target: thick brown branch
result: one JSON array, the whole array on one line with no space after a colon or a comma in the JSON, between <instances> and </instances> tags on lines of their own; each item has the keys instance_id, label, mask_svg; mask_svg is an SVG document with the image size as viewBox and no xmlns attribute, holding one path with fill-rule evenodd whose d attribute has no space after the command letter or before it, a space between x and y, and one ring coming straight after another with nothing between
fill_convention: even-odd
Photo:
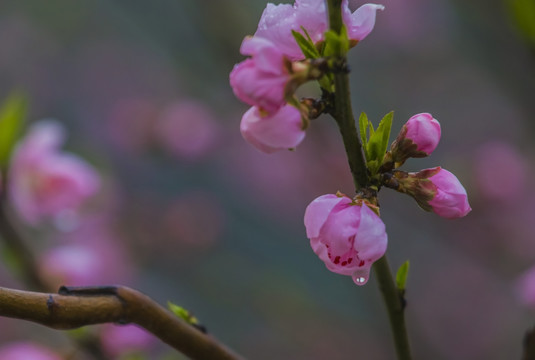
<instances>
[{"instance_id":1,"label":"thick brown branch","mask_svg":"<svg viewBox=\"0 0 535 360\"><path fill-rule=\"evenodd\" d=\"M0 287L0 316L26 320L56 329L71 329L83 326L104 323L135 323L150 332L172 347L193 359L213 360L235 360L241 358L212 337L203 333L180 319L147 296L128 287L118 286L99 288L60 288L60 294L40 293L16 290Z\"/></svg>"}]
</instances>

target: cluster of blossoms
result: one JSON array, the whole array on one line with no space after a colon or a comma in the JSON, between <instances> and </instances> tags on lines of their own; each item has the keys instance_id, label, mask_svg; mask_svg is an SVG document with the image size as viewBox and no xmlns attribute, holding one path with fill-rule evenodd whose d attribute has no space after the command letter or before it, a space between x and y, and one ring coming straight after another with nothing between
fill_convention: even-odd
<instances>
[{"instance_id":1,"label":"cluster of blossoms","mask_svg":"<svg viewBox=\"0 0 535 360\"><path fill-rule=\"evenodd\" d=\"M307 207L304 221L312 249L331 271L339 274L351 276L356 284L361 285L367 283L372 264L383 256L387 247L387 235L377 207L377 192L384 186L412 196L423 209L447 218L459 218L471 211L465 190L453 173L438 167L410 174L398 169L409 158L422 158L430 155L438 145L441 133L440 123L428 113L420 113L409 119L387 151L392 115L387 115L375 132L365 115L359 121L362 142L367 164L367 185L353 198L340 193L320 196ZM302 141L309 119L332 106L331 99L339 95L332 80L333 72L341 70L330 63L332 54L327 51L329 39L328 19L324 0L296 0L294 5L268 5L264 11L255 35L244 39L240 53L251 57L235 66L230 75L230 83L236 96L253 107L241 119L241 131L244 138L259 150L267 153L295 147ZM339 44L350 48L366 37L374 27L376 11L385 9L382 5L368 4L362 6L352 13L346 0L342 2L343 33ZM305 82L316 79L322 89L323 110L315 107L316 100L305 99L300 102L295 95L296 88ZM368 140L368 128L372 128Z\"/></svg>"},{"instance_id":2,"label":"cluster of blossoms","mask_svg":"<svg viewBox=\"0 0 535 360\"><path fill-rule=\"evenodd\" d=\"M316 62L304 53L295 38L300 35L307 38L311 45L317 49L323 48L328 25L327 12L324 0L296 0L294 5L286 4L275 5L268 4L262 15L255 36L245 38L240 49L241 54L250 57L235 66L230 75L230 83L235 94L242 101L252 106L242 117L240 129L243 136L246 140L261 151L270 153L283 149L295 148L304 138L308 124L309 110L305 103L299 103L294 94L297 87L310 80L320 80L324 77L321 62ZM342 13L349 40L352 45L365 38L374 27L376 10L383 10L383 5L367 4L362 6L354 12L350 11L347 0L342 3Z\"/></svg>"},{"instance_id":3,"label":"cluster of blossoms","mask_svg":"<svg viewBox=\"0 0 535 360\"><path fill-rule=\"evenodd\" d=\"M341 194L320 196L307 207L305 214L305 225L313 250L325 263L328 269L336 273L351 276L356 284L361 285L366 284L372 263L384 255L387 245L387 237L384 224L380 218L378 208L371 202L359 196L353 199ZM397 169L410 157L420 158L430 155L435 149L439 142L441 131L439 122L427 113L413 115L403 127L398 136L384 156L383 161L377 175L380 180L380 185L389 187L412 196L424 210L431 211L445 218L457 218L465 216L471 209L467 200L467 193L457 178L450 172L440 167L422 170L416 173L407 173Z\"/></svg>"}]
</instances>

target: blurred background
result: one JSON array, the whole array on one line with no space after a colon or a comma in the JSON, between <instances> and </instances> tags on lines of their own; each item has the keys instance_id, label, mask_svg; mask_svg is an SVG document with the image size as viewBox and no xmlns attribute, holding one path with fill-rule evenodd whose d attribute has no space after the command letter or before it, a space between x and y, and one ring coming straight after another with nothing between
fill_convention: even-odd
<instances>
[{"instance_id":1,"label":"blurred background","mask_svg":"<svg viewBox=\"0 0 535 360\"><path fill-rule=\"evenodd\" d=\"M28 124L47 117L59 120L69 132L65 150L79 154L100 171L102 187L75 219L57 219L32 227L19 224L52 286L120 283L140 289L162 304L171 301L192 311L210 332L248 359L394 359L388 322L373 274L368 285L357 288L349 278L329 272L310 248L303 225L304 208L322 193L354 192L336 124L327 116L314 121L297 151L264 155L243 141L239 132L240 117L248 107L234 98L227 77L234 64L243 60L238 50L244 36L254 33L266 1L122 0L3 0L0 4L0 99L4 99L13 89L23 89L30 98ZM395 269L408 259L411 263L407 294L407 321L416 359L520 359L523 333L535 323L535 264L534 122L535 104L535 6L533 0L384 0L385 11L378 13L374 32L350 52L353 110L365 111L375 124L389 111L395 110L393 137L411 115L428 111L443 124L441 144L431 158L409 161L403 169L412 171L440 165L456 174L467 189L473 211L465 218L451 222L420 210L412 199L386 189L380 192L381 211L389 236L388 258ZM21 321L0 319L0 345L29 341L65 354L69 345L61 333ZM145 338L127 346L140 347L148 359L182 359L160 342ZM8 266L0 264L1 286L26 288ZM123 354L111 345L107 347L111 359Z\"/></svg>"}]
</instances>

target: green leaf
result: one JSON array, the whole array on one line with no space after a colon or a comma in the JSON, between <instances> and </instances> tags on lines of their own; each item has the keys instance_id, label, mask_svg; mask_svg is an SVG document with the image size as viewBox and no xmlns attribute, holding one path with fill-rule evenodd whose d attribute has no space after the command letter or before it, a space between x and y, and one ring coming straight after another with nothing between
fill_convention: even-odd
<instances>
[{"instance_id":1,"label":"green leaf","mask_svg":"<svg viewBox=\"0 0 535 360\"><path fill-rule=\"evenodd\" d=\"M514 19L518 28L522 32L526 39L530 42L531 46L535 46L535 2L532 0L509 0L507 1Z\"/></svg>"},{"instance_id":2,"label":"green leaf","mask_svg":"<svg viewBox=\"0 0 535 360\"><path fill-rule=\"evenodd\" d=\"M367 146L367 130L369 121L367 117L366 113L362 112L359 118L359 130L362 144L364 149L366 150Z\"/></svg>"},{"instance_id":3,"label":"green leaf","mask_svg":"<svg viewBox=\"0 0 535 360\"><path fill-rule=\"evenodd\" d=\"M27 98L22 92L12 92L0 107L0 166L5 169L7 167L10 156L14 146L20 135L21 129L27 113Z\"/></svg>"},{"instance_id":4,"label":"green leaf","mask_svg":"<svg viewBox=\"0 0 535 360\"><path fill-rule=\"evenodd\" d=\"M402 264L398 270L396 276L396 280L397 288L402 291L405 290L409 271L410 264L408 260Z\"/></svg>"},{"instance_id":5,"label":"green leaf","mask_svg":"<svg viewBox=\"0 0 535 360\"><path fill-rule=\"evenodd\" d=\"M325 43L322 56L326 57L330 57L331 56L336 57L345 55L349 51L350 44L345 27L343 27L340 34L338 34L332 30L328 30L325 34Z\"/></svg>"},{"instance_id":6,"label":"green leaf","mask_svg":"<svg viewBox=\"0 0 535 360\"><path fill-rule=\"evenodd\" d=\"M380 165L378 161L376 160L367 160L367 167L369 170L371 174L373 174L377 173L378 170Z\"/></svg>"},{"instance_id":7,"label":"green leaf","mask_svg":"<svg viewBox=\"0 0 535 360\"><path fill-rule=\"evenodd\" d=\"M379 125L375 131L371 131L372 127L370 123L370 135L369 140L367 146L367 151L370 161L374 160L381 164L388 147L393 117L393 112L390 112L382 119Z\"/></svg>"},{"instance_id":8,"label":"green leaf","mask_svg":"<svg viewBox=\"0 0 535 360\"><path fill-rule=\"evenodd\" d=\"M292 30L292 33L296 41L306 58L310 58L314 59L316 58L320 58L321 56L319 52L310 38L310 37L306 31L304 32L307 36L307 38L300 33L296 31Z\"/></svg>"},{"instance_id":9,"label":"green leaf","mask_svg":"<svg viewBox=\"0 0 535 360\"><path fill-rule=\"evenodd\" d=\"M191 314L188 310L169 301L167 303L169 310L175 314L178 317L182 319L188 323L192 325L199 325L199 322L197 318Z\"/></svg>"}]
</instances>

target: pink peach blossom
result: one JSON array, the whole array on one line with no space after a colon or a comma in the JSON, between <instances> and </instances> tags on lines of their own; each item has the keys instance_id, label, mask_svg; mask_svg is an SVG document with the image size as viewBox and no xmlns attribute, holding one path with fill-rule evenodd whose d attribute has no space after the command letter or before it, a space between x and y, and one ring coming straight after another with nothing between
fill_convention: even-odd
<instances>
[{"instance_id":1,"label":"pink peach blossom","mask_svg":"<svg viewBox=\"0 0 535 360\"><path fill-rule=\"evenodd\" d=\"M278 47L282 53L292 60L302 60L304 56L296 41L292 34L292 30L296 31L300 31L300 25L297 21L297 15L295 7L289 4L282 4L276 5L268 3L262 15L257 29L253 37L258 37L268 39Z\"/></svg>"},{"instance_id":2,"label":"pink peach blossom","mask_svg":"<svg viewBox=\"0 0 535 360\"><path fill-rule=\"evenodd\" d=\"M244 139L261 151L265 153L272 153L279 150L294 148L304 139L305 133L300 112L294 107L290 105L286 105L273 115L263 116L257 107L252 107L243 115L240 127L241 132Z\"/></svg>"},{"instance_id":3,"label":"pink peach blossom","mask_svg":"<svg viewBox=\"0 0 535 360\"><path fill-rule=\"evenodd\" d=\"M307 234L313 250L325 264L330 271L344 275L352 276L354 282L358 285L363 285L368 281L370 269L373 263L384 255L387 245L387 236L384 223L367 205L354 203L349 197L329 194L320 196L310 203L305 212L304 222Z\"/></svg>"},{"instance_id":4,"label":"pink peach blossom","mask_svg":"<svg viewBox=\"0 0 535 360\"><path fill-rule=\"evenodd\" d=\"M20 342L8 344L0 348L0 359L5 360L61 360L62 358L57 354L46 348L36 344L28 342Z\"/></svg>"},{"instance_id":5,"label":"pink peach blossom","mask_svg":"<svg viewBox=\"0 0 535 360\"><path fill-rule=\"evenodd\" d=\"M455 175L448 171L439 167L437 168L438 172L429 178L435 188L434 191L434 197L428 202L434 212L440 216L447 218L456 218L463 217L471 211L471 208L468 202L466 191Z\"/></svg>"},{"instance_id":6,"label":"pink peach blossom","mask_svg":"<svg viewBox=\"0 0 535 360\"><path fill-rule=\"evenodd\" d=\"M10 163L8 191L14 206L20 217L33 226L46 216L54 216L65 210L73 210L80 206L85 199L95 194L99 187L99 178L94 168L78 156L65 152L60 152L59 148L64 138L64 129L58 122L47 120L36 123L30 128L29 132L19 143L15 149Z\"/></svg>"},{"instance_id":7,"label":"pink peach blossom","mask_svg":"<svg viewBox=\"0 0 535 360\"><path fill-rule=\"evenodd\" d=\"M256 106L269 113L275 113L285 102L285 88L290 78L289 72L285 65L284 56L277 46L267 39L256 37L248 37L244 39L241 48L241 54L250 56L252 57L236 65L230 74L230 83L235 95L241 100L249 105Z\"/></svg>"},{"instance_id":8,"label":"pink peach blossom","mask_svg":"<svg viewBox=\"0 0 535 360\"><path fill-rule=\"evenodd\" d=\"M276 5L268 4L263 13L256 32L254 36L268 39L278 46L281 51L291 60L303 60L304 56L292 34L292 30L304 34L303 27L314 43L323 42L325 33L328 29L328 21L327 12L324 0L296 0L294 5L284 4ZM349 9L348 1L344 0L342 4L342 11L343 21L347 29L349 40L359 41L364 39L373 29L377 10L383 10L385 6L373 4L365 4L353 12Z\"/></svg>"}]
</instances>

